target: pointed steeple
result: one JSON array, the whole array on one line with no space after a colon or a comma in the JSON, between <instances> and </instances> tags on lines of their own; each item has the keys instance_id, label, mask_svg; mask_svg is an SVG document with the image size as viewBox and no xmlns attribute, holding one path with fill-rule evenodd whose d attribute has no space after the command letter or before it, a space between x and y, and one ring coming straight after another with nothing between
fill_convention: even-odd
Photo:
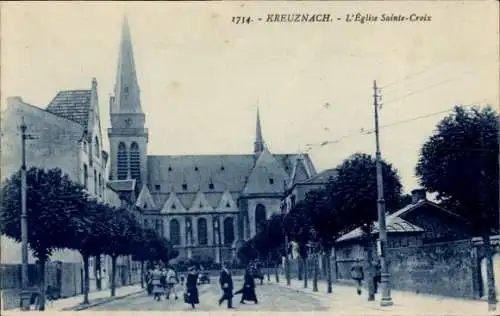
<instances>
[{"instance_id":1,"label":"pointed steeple","mask_svg":"<svg viewBox=\"0 0 500 316\"><path fill-rule=\"evenodd\" d=\"M256 136L254 144L254 152L257 156L258 155L264 151L265 145L263 138L262 133L260 118L259 108L257 108L257 112L256 129Z\"/></svg>"},{"instance_id":2,"label":"pointed steeple","mask_svg":"<svg viewBox=\"0 0 500 316\"><path fill-rule=\"evenodd\" d=\"M114 97L112 100L111 109L111 113L142 113L142 109L140 101L140 91L136 73L130 29L127 17L125 16L122 23L122 30L116 77L114 92Z\"/></svg>"}]
</instances>

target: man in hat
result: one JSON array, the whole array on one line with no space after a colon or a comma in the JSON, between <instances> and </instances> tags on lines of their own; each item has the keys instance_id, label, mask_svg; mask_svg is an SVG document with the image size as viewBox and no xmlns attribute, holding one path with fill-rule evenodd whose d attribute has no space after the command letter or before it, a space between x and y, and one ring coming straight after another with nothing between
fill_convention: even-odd
<instances>
[{"instance_id":1,"label":"man in hat","mask_svg":"<svg viewBox=\"0 0 500 316\"><path fill-rule=\"evenodd\" d=\"M221 270L219 281L223 292L223 296L221 297L219 301L219 305L221 305L224 300L227 300L227 306L228 310L233 308L232 304L233 292L233 282L231 273L228 269L227 267L227 263L223 263L222 268L222 272Z\"/></svg>"}]
</instances>

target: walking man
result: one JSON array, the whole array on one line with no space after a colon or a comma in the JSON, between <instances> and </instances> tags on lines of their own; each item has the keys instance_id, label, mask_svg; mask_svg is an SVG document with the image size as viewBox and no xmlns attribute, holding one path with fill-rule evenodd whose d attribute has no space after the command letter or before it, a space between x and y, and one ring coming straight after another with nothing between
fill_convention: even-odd
<instances>
[{"instance_id":1,"label":"walking man","mask_svg":"<svg viewBox=\"0 0 500 316\"><path fill-rule=\"evenodd\" d=\"M223 296L220 298L219 303L220 306L222 304L224 300L227 300L227 306L228 310L233 308L232 304L233 292L233 282L231 272L227 269L227 265L223 263L222 269L219 280L223 292Z\"/></svg>"},{"instance_id":2,"label":"walking man","mask_svg":"<svg viewBox=\"0 0 500 316\"><path fill-rule=\"evenodd\" d=\"M356 260L352 267L351 268L351 275L352 279L356 282L357 292L360 296L362 292L361 288L362 280L364 279L364 275L363 268L361 264L360 259L356 259Z\"/></svg>"}]
</instances>

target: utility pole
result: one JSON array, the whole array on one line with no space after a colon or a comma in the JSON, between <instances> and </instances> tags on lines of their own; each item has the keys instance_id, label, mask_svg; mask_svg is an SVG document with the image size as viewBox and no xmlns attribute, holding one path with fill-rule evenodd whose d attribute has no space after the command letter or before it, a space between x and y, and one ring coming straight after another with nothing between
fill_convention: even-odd
<instances>
[{"instance_id":1,"label":"utility pole","mask_svg":"<svg viewBox=\"0 0 500 316\"><path fill-rule=\"evenodd\" d=\"M27 127L24 121L24 117L23 116L20 128L21 130L22 157L21 174L21 230L22 252L22 288L20 300L21 310L26 311L30 309L30 300L31 294L29 290L28 269L28 235L27 212L27 183L26 176L27 178L26 155L26 139L33 139L32 135L26 134Z\"/></svg>"},{"instance_id":2,"label":"utility pole","mask_svg":"<svg viewBox=\"0 0 500 316\"><path fill-rule=\"evenodd\" d=\"M374 96L373 94L374 100L373 104L374 106L375 132L376 140L376 161L377 183L377 192L378 196L377 203L378 214L380 255L381 273L381 277L380 286L382 295L380 305L383 306L392 306L393 304L390 293L389 276L387 257L387 237L385 211L385 205L383 185L382 165L379 138L379 125L378 118L379 98L376 80L374 80L373 86Z\"/></svg>"}]
</instances>

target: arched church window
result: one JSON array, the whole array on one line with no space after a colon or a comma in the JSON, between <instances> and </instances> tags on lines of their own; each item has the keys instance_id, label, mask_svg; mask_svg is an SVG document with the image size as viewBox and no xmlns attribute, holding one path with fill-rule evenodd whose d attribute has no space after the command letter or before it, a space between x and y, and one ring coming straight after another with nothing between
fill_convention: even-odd
<instances>
[{"instance_id":1,"label":"arched church window","mask_svg":"<svg viewBox=\"0 0 500 316\"><path fill-rule=\"evenodd\" d=\"M127 157L127 152L126 145L122 142L120 142L118 147L117 162L117 176L118 180L123 180L127 179L128 172L127 171L128 160Z\"/></svg>"},{"instance_id":2,"label":"arched church window","mask_svg":"<svg viewBox=\"0 0 500 316\"><path fill-rule=\"evenodd\" d=\"M180 245L180 228L179 221L176 219L172 219L170 222L170 241L171 241L173 245Z\"/></svg>"},{"instance_id":3,"label":"arched church window","mask_svg":"<svg viewBox=\"0 0 500 316\"><path fill-rule=\"evenodd\" d=\"M227 245L229 245L233 243L235 238L234 229L234 221L232 217L229 217L225 219L223 223L224 227L224 243Z\"/></svg>"},{"instance_id":4,"label":"arched church window","mask_svg":"<svg viewBox=\"0 0 500 316\"><path fill-rule=\"evenodd\" d=\"M134 142L131 144L130 153L130 163L131 177L137 181L139 181L141 176L140 171L140 155L138 143Z\"/></svg>"},{"instance_id":5,"label":"arched church window","mask_svg":"<svg viewBox=\"0 0 500 316\"><path fill-rule=\"evenodd\" d=\"M256 233L260 232L264 227L266 223L267 216L266 215L266 209L264 205L260 204L258 204L255 211L255 229Z\"/></svg>"},{"instance_id":6,"label":"arched church window","mask_svg":"<svg viewBox=\"0 0 500 316\"><path fill-rule=\"evenodd\" d=\"M94 143L95 148L95 150L96 154L95 152L96 157L100 157L100 149L98 137L96 135L95 140L95 145Z\"/></svg>"},{"instance_id":7,"label":"arched church window","mask_svg":"<svg viewBox=\"0 0 500 316\"><path fill-rule=\"evenodd\" d=\"M199 218L197 222L198 236L198 244L201 245L207 245L208 243L208 237L207 224L207 220L204 218Z\"/></svg>"}]
</instances>

